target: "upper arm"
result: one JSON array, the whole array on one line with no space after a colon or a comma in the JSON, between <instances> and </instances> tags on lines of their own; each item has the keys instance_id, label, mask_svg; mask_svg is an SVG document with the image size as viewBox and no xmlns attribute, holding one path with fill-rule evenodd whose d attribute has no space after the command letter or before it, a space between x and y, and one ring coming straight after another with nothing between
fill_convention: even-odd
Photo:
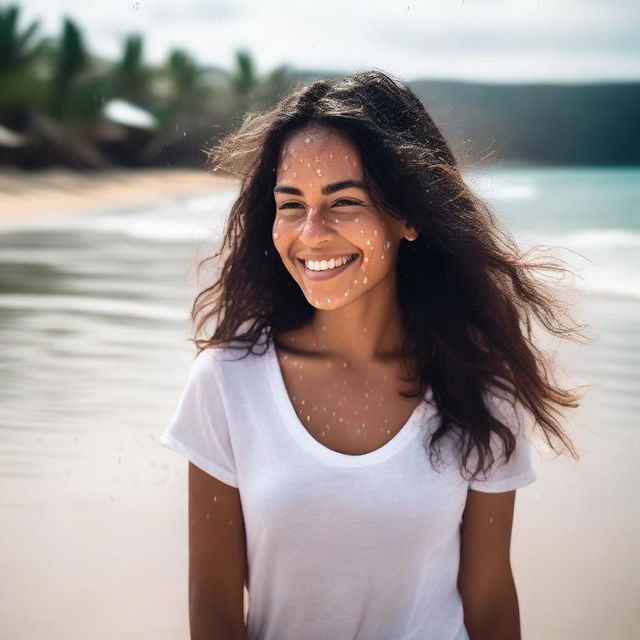
<instances>
[{"instance_id":1,"label":"upper arm","mask_svg":"<svg viewBox=\"0 0 640 640\"><path fill-rule=\"evenodd\" d=\"M189 462L188 486L189 503L189 595L192 636L205 637L212 624L229 624L238 629L244 624L244 587L247 580L247 562L245 529L239 490L218 480Z\"/></svg>"},{"instance_id":2,"label":"upper arm","mask_svg":"<svg viewBox=\"0 0 640 640\"><path fill-rule=\"evenodd\" d=\"M482 492L469 489L462 520L461 533L460 566L458 580L458 587L464 603L465 616L484 611L498 601L514 597L515 590L510 562L510 546L516 490L497 493Z\"/></svg>"}]
</instances>

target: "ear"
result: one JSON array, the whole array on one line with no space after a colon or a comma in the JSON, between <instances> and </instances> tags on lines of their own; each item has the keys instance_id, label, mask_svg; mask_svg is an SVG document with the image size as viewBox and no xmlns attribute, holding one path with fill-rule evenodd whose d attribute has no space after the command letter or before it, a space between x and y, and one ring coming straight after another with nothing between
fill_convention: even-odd
<instances>
[{"instance_id":1,"label":"ear","mask_svg":"<svg viewBox=\"0 0 640 640\"><path fill-rule=\"evenodd\" d=\"M414 241L418 237L418 233L416 229L413 227L406 225L405 224L405 229L403 235L404 238L409 241Z\"/></svg>"}]
</instances>

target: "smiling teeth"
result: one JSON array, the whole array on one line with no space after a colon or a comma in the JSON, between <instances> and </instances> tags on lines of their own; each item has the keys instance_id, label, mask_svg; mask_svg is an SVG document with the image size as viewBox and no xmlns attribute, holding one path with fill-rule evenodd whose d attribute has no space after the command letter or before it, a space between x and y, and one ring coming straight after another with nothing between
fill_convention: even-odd
<instances>
[{"instance_id":1,"label":"smiling teeth","mask_svg":"<svg viewBox=\"0 0 640 640\"><path fill-rule=\"evenodd\" d=\"M330 260L314 261L306 260L304 261L306 269L317 271L322 271L336 268L342 266L347 263L352 261L354 258L354 256L348 256L335 259L331 258Z\"/></svg>"}]
</instances>

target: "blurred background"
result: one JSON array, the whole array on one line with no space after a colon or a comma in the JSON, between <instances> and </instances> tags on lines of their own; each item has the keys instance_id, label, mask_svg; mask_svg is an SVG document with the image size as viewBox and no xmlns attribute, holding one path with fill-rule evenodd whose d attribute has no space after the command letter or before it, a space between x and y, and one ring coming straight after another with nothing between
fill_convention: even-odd
<instances>
[{"instance_id":1,"label":"blurred background","mask_svg":"<svg viewBox=\"0 0 640 640\"><path fill-rule=\"evenodd\" d=\"M638 434L640 359L640 5L630 0L438 0L376 3L182 0L131 0L81 4L71 0L33 0L27 3L0 3L0 566L0 628L8 639L188 638L186 462L156 442L176 406L193 355L188 312L196 291L213 275L214 264L198 275L195 262L214 251L238 185L229 177L206 173L204 150L251 113L260 112L298 83L377 67L410 83L453 147L469 184L511 228L522 247L544 245L577 273L564 291L589 329L591 345L560 348L559 365L567 381L592 388L568 427L582 458L555 458L540 446L537 483L518 491L512 553L525 640L638 638L635 603L639 589Z\"/></svg>"}]
</instances>

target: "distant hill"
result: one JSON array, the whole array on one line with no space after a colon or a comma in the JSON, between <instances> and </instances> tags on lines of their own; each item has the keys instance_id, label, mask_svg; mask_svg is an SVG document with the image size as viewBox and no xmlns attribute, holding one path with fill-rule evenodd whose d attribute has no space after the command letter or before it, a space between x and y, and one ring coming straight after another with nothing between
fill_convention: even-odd
<instances>
[{"instance_id":1,"label":"distant hill","mask_svg":"<svg viewBox=\"0 0 640 640\"><path fill-rule=\"evenodd\" d=\"M445 81L419 80L410 83L462 162L476 164L501 162L531 164L574 165L640 165L640 83L608 83L576 85L547 84L498 85ZM307 71L297 74L305 82L321 77L341 77L345 74L325 73Z\"/></svg>"}]
</instances>

